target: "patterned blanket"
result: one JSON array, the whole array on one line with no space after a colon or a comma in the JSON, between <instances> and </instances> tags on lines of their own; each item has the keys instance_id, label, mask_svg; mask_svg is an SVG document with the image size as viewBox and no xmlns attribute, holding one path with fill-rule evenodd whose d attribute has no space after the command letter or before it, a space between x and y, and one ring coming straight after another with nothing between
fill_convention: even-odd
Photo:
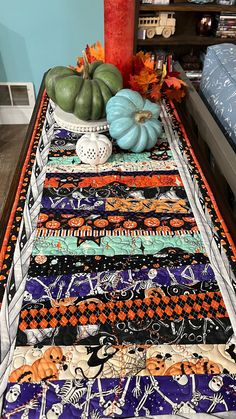
<instances>
[{"instance_id":1,"label":"patterned blanket","mask_svg":"<svg viewBox=\"0 0 236 419\"><path fill-rule=\"evenodd\" d=\"M75 146L80 135L65 130L56 125L53 114L54 106L44 93L13 207L1 253L0 295L1 299L1 339L0 394L2 398L2 418L27 419L79 418L88 419L179 416L189 418L196 413L217 414L236 410L236 294L235 267L236 249L173 105L162 101L163 134L152 151L138 154L124 153L113 144L113 154L107 163L94 168L81 163L75 152Z\"/></svg>"}]
</instances>

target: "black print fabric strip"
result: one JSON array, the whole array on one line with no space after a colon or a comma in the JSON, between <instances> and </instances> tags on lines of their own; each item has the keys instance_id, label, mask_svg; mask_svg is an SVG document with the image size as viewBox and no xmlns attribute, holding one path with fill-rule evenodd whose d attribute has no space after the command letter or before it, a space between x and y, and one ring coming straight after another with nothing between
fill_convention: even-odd
<instances>
[{"instance_id":1,"label":"black print fabric strip","mask_svg":"<svg viewBox=\"0 0 236 419\"><path fill-rule=\"evenodd\" d=\"M154 320L133 322L127 320L118 322L113 326L107 323L100 326L96 325L92 326L79 326L75 327L70 325L64 327L60 326L55 328L39 329L18 330L16 346L21 346L32 345L40 347L47 345L63 345L67 346L75 344L78 345L97 345L101 344L105 345L106 341L113 344L189 344L224 344L232 337L233 333L232 327L229 318L218 318L214 319L208 318L191 320L186 318L178 321L158 321Z\"/></svg>"},{"instance_id":2,"label":"black print fabric strip","mask_svg":"<svg viewBox=\"0 0 236 419\"><path fill-rule=\"evenodd\" d=\"M48 209L42 208L39 217L37 227L45 229L54 229L55 231L59 229L64 229L72 231L79 229L84 225L91 226L95 230L101 231L101 229L110 230L114 230L118 228L122 228L128 230L136 230L157 231L158 226L160 231L170 231L179 233L182 229L189 232L190 234L198 231L195 218L191 212L185 215L177 213L153 213L151 212L147 214L134 212L125 213L115 211L99 213L95 214L88 211L72 210L64 209L60 211L53 209Z\"/></svg>"},{"instance_id":3,"label":"black print fabric strip","mask_svg":"<svg viewBox=\"0 0 236 419\"><path fill-rule=\"evenodd\" d=\"M179 170L168 170L168 172L165 170L151 171L153 172L143 171L140 175L136 172L124 172L117 174L113 171L108 171L104 173L100 172L98 173L94 168L94 172L80 173L71 173L67 174L63 173L47 173L46 178L47 183L47 179L52 179L52 178L57 180L66 179L70 178L71 182L79 182L84 179L96 177L100 177L101 179L111 177L115 178L118 183L120 179L124 179L130 177L140 179L140 178L151 179L156 176L160 177L163 176L169 176L174 175L179 176Z\"/></svg>"},{"instance_id":4,"label":"black print fabric strip","mask_svg":"<svg viewBox=\"0 0 236 419\"><path fill-rule=\"evenodd\" d=\"M67 137L59 137L55 130L55 138L52 140L49 155L49 159L56 157L73 156L77 156L75 149L77 140L81 137L81 135L70 132ZM150 159L153 160L159 160L159 159L163 160L163 154L160 158L160 151L166 152L170 150L170 147L168 142L164 140L163 141L159 140L158 144L153 149L150 153ZM113 154L124 152L115 143L110 136L108 132L106 132L106 136L112 141Z\"/></svg>"},{"instance_id":5,"label":"black print fabric strip","mask_svg":"<svg viewBox=\"0 0 236 419\"><path fill-rule=\"evenodd\" d=\"M32 257L29 270L29 276L39 276L58 275L70 273L71 274L79 272L99 272L108 270L112 271L116 270L133 269L138 269L168 267L172 267L186 265L194 263L201 263L205 264L209 263L208 257L202 253L197 253L193 254L183 251L182 249L169 247L155 255L146 256L136 255L107 257L109 256L53 256L37 255Z\"/></svg>"},{"instance_id":6,"label":"black print fabric strip","mask_svg":"<svg viewBox=\"0 0 236 419\"><path fill-rule=\"evenodd\" d=\"M187 199L186 193L183 187L148 187L138 188L126 186L127 185L118 184L115 182L103 187L99 188L79 188L76 181L73 184L69 183L67 177L59 181L57 187L44 188L44 196L53 198L58 197L72 197L76 192L76 197L81 198L85 198L89 197L94 198L102 198L117 197L121 198L150 199L169 199Z\"/></svg>"}]
</instances>

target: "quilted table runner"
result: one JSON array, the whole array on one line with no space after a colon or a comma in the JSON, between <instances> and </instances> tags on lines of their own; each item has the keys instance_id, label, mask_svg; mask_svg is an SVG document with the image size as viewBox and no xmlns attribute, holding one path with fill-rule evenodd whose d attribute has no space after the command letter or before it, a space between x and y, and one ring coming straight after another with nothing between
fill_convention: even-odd
<instances>
[{"instance_id":1,"label":"quilted table runner","mask_svg":"<svg viewBox=\"0 0 236 419\"><path fill-rule=\"evenodd\" d=\"M236 410L236 316L235 247L229 234L173 105L162 101L163 134L152 151L138 154L124 153L114 145L114 152L107 163L94 167L82 164L76 154L75 145L80 135L62 129L54 122L53 105L44 94L18 188L1 254L1 370L2 418L27 419L79 418L86 419L149 417L173 415L189 418L196 413L212 414Z\"/></svg>"}]
</instances>

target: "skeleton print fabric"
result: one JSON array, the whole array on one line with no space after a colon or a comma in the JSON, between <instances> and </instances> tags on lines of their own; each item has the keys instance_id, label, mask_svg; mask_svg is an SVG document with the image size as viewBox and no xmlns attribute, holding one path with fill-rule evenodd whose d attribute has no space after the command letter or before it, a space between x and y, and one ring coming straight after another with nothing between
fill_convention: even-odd
<instances>
[{"instance_id":1,"label":"skeleton print fabric","mask_svg":"<svg viewBox=\"0 0 236 419\"><path fill-rule=\"evenodd\" d=\"M208 185L205 181L174 108L167 103L162 104L163 133L154 149L140 154L124 153L113 143L113 153L108 162L95 168L81 163L75 152L76 143L80 135L62 129L55 124L53 117L53 106L43 95L40 114L41 125L37 125L39 145L36 156L43 152L42 137L45 147L45 162L39 171L38 163L33 166L33 179L40 179L39 194L27 192L25 180L26 197L17 203L17 219L13 221L7 245L3 250L2 290L7 283L2 305L2 319L5 329L9 328L9 349L3 344L2 357L4 368L0 372L3 379L1 389L3 396L2 417L19 419L42 418L48 419L69 417L88 419L151 417L180 414L183 418L194 413L211 414L236 410L236 343L235 248L224 224ZM22 224L17 237L15 226L21 221L20 212L34 206L32 235L27 236L27 224ZM20 286L16 286L19 273L18 253L24 273ZM16 310L17 328L11 321L12 310ZM20 306L13 304L20 289ZM2 333L2 341L6 340L6 334Z\"/></svg>"},{"instance_id":2,"label":"skeleton print fabric","mask_svg":"<svg viewBox=\"0 0 236 419\"><path fill-rule=\"evenodd\" d=\"M22 412L28 415L28 418L42 417L51 418L73 418L92 419L114 417L132 418L137 417L147 417L166 414L186 414L202 412L213 413L236 409L235 382L234 376L224 375L186 375L169 377L165 376L153 377L134 377L114 379L84 379L52 381L30 384L26 382L21 384L14 383L8 384L5 400L5 409L7 413L3 412L3 419L10 417L22 418Z\"/></svg>"}]
</instances>

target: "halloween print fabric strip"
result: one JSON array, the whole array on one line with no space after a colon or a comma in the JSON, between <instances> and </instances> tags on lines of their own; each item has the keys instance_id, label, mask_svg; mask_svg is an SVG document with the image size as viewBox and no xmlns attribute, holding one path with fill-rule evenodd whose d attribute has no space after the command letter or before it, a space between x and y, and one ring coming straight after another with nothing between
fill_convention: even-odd
<instances>
[{"instance_id":1,"label":"halloween print fabric strip","mask_svg":"<svg viewBox=\"0 0 236 419\"><path fill-rule=\"evenodd\" d=\"M183 250L178 248L168 247L154 255L130 255L125 258L122 256L72 256L46 256L40 254L32 257L29 269L29 276L45 275L69 273L88 272L94 271L95 272L110 270L114 271L115 267L117 270L132 269L156 269L162 267L179 267L188 265L191 263L194 265L198 263L209 264L209 259L205 254L201 253L192 254Z\"/></svg>"},{"instance_id":2,"label":"halloween print fabric strip","mask_svg":"<svg viewBox=\"0 0 236 419\"><path fill-rule=\"evenodd\" d=\"M68 182L67 177L58 182L58 186L54 187L46 187L44 193L44 197L51 197L51 199L55 199L58 197L76 197L81 199L84 198L107 198L118 197L126 199L177 199L187 199L186 193L182 187L148 187L143 190L142 188L131 187L124 185L119 185L119 182L115 182L106 186L100 188L92 187L85 188L81 188L76 185L77 182ZM77 195L73 194L77 191Z\"/></svg>"},{"instance_id":3,"label":"halloween print fabric strip","mask_svg":"<svg viewBox=\"0 0 236 419\"><path fill-rule=\"evenodd\" d=\"M165 174L161 172L147 173L142 173L142 175L126 174L105 174L102 176L97 175L95 170L94 173L86 176L85 174L74 174L68 175L67 173L68 180L72 185L76 184L77 188L86 188L90 187L99 188L104 187L110 184L117 183L130 187L134 187L138 188L143 187L179 186L183 186L181 178L177 170L172 174ZM59 187L61 180L65 179L65 175L58 175L57 176L47 175L44 185L45 188L52 187Z\"/></svg>"},{"instance_id":4,"label":"halloween print fabric strip","mask_svg":"<svg viewBox=\"0 0 236 419\"><path fill-rule=\"evenodd\" d=\"M233 332L229 317L222 318L215 318L191 319L186 318L174 321L153 319L138 319L131 321L127 319L118 321L113 324L106 323L97 325L74 326L70 324L66 326L49 327L44 329L26 329L22 331L18 329L16 341L18 346L34 345L41 347L44 345L71 345L75 344L90 345L98 345L102 342L112 342L119 345L130 344L190 344L197 343L212 344L216 342L220 344L225 344L231 339Z\"/></svg>"},{"instance_id":5,"label":"halloween print fabric strip","mask_svg":"<svg viewBox=\"0 0 236 419\"><path fill-rule=\"evenodd\" d=\"M129 172L135 171L140 172L160 170L166 171L178 169L170 151L161 151L156 148L153 152L145 152L141 154L128 154L117 153L112 155L107 163L98 166L97 171L102 172L116 171ZM51 146L51 150L48 163L47 172L60 173L67 172L71 173L88 172L93 172L93 168L86 165L82 164L78 156L76 155L75 148L73 150L59 148L59 146ZM69 139L66 146L67 147L71 147ZM76 142L71 146L75 146Z\"/></svg>"},{"instance_id":6,"label":"halloween print fabric strip","mask_svg":"<svg viewBox=\"0 0 236 419\"><path fill-rule=\"evenodd\" d=\"M59 417L65 419L69 417L87 419L120 417L124 418L143 417L152 417L157 415L174 414L186 414L206 412L211 413L224 412L236 409L235 380L234 375L221 374L217 375L198 375L146 377L135 376L126 378L100 379L87 380L83 379L42 382L38 384L23 383L20 385L12 382L8 385L3 413L3 419L10 417L21 418L22 413L26 410L29 418L41 417L54 418Z\"/></svg>"},{"instance_id":7,"label":"halloween print fabric strip","mask_svg":"<svg viewBox=\"0 0 236 419\"><path fill-rule=\"evenodd\" d=\"M131 295L144 296L148 290L153 293L158 291L164 295L173 295L188 294L206 291L219 291L218 285L214 278L214 273L209 265L198 264L200 265L188 265L183 268L172 268L148 269L101 272L97 273L93 272L86 274L56 275L36 277L28 277L26 284L24 296L24 303L46 300L50 301L53 306L57 301L76 297L77 301L89 295L95 295L99 294L99 299L103 298L108 300L112 297L123 299L127 299L127 295Z\"/></svg>"},{"instance_id":8,"label":"halloween print fabric strip","mask_svg":"<svg viewBox=\"0 0 236 419\"><path fill-rule=\"evenodd\" d=\"M138 235L139 230L144 230L147 235L151 232L158 234L168 234L176 232L179 234L183 234L186 232L199 232L195 219L191 213L186 216L178 214L161 214L157 217L156 215L147 216L141 213L117 214L104 213L100 214L91 214L87 211L82 212L74 210L64 210L60 212L59 210L48 210L44 209L39 215L36 233L38 237L48 235L65 235L70 234L72 235L79 232L82 234L88 234L88 230L96 230L108 234L108 231L115 231L114 234L123 231L132 235Z\"/></svg>"},{"instance_id":9,"label":"halloween print fabric strip","mask_svg":"<svg viewBox=\"0 0 236 419\"><path fill-rule=\"evenodd\" d=\"M143 255L155 254L166 248L172 247L193 253L203 253L204 249L200 234L196 234L191 235L187 234L183 235L165 236L160 235L152 236L127 237L123 236L108 236L100 237L95 234L92 236L88 235L77 238L75 237L50 237L36 238L34 244L32 255L44 255L48 256L53 255L95 255L113 256L122 255L136 255L138 254Z\"/></svg>"},{"instance_id":10,"label":"halloween print fabric strip","mask_svg":"<svg viewBox=\"0 0 236 419\"><path fill-rule=\"evenodd\" d=\"M219 374L223 372L229 372L236 373L236 365L233 359L236 355L236 351L231 349L231 345L191 345L191 348L186 345L142 345L120 346L109 343L105 345L92 345L89 347L81 345L77 346L45 346L42 348L28 347L30 346L16 348L13 360L11 373L8 381L21 383L27 381L39 382L43 380L91 379L100 378L119 378L121 363L123 377L136 376L184 375L197 374Z\"/></svg>"},{"instance_id":11,"label":"halloween print fabric strip","mask_svg":"<svg viewBox=\"0 0 236 419\"><path fill-rule=\"evenodd\" d=\"M176 169L176 164L172 161L163 162L159 161L152 162L148 161L149 162L141 162L135 163L131 162L120 164L118 162L114 163L107 163L103 165L99 165L95 172L99 173L112 172L118 171L117 172L123 171L121 172L131 172L133 171L137 173L141 172L145 172L149 171L150 172L158 170L167 171L171 171ZM85 169L89 173L93 173L94 169L90 166L85 168L83 164L72 164L74 163L68 164L70 162L67 160L65 166L60 160L60 164L50 165L46 168L48 173L80 173L80 172L84 173ZM74 158L70 159L73 163Z\"/></svg>"},{"instance_id":12,"label":"halloween print fabric strip","mask_svg":"<svg viewBox=\"0 0 236 419\"><path fill-rule=\"evenodd\" d=\"M74 326L78 324L84 325L91 324L112 324L116 323L120 320L137 321L142 320L146 321L150 319L155 320L174 320L186 318L192 319L197 318L214 318L229 317L220 292L206 292L206 293L175 296L169 297L156 293L151 298L137 299L132 299L121 301L116 301L115 298L108 302L104 303L97 298L90 298L73 305L65 305L63 301L58 307L47 307L46 303L35 304L30 304L24 307L21 312L19 327L23 331L27 328L46 328L51 326L55 327L59 325L64 326L70 324Z\"/></svg>"},{"instance_id":13,"label":"halloween print fabric strip","mask_svg":"<svg viewBox=\"0 0 236 419\"><path fill-rule=\"evenodd\" d=\"M170 213L180 213L187 214L189 210L189 207L185 199L166 199L158 200L150 199L138 200L134 199L112 198L102 199L96 200L96 198L91 198L79 199L79 193L75 192L69 200L65 197L57 197L54 202L51 197L44 196L42 202L44 208L49 209L75 209L98 212L100 213L106 211L131 212L139 212L148 213L150 212L161 213L165 212Z\"/></svg>"},{"instance_id":14,"label":"halloween print fabric strip","mask_svg":"<svg viewBox=\"0 0 236 419\"><path fill-rule=\"evenodd\" d=\"M73 417L87 419L150 417L169 415L211 414L236 410L235 388L236 358L236 313L235 248L173 106L169 102L162 101L163 132L153 150L138 154L121 151L113 140L113 154L107 162L97 167L91 167L80 162L75 150L77 140L82 136L60 128L54 121L54 105L43 96L37 135L35 139L36 161L29 169L28 180L32 186L18 205L9 241L4 244L3 264L0 278L2 290L6 289L2 304L0 337L1 341L0 392L2 399L2 418L62 418ZM26 178L23 185L26 192L28 183Z\"/></svg>"}]
</instances>

